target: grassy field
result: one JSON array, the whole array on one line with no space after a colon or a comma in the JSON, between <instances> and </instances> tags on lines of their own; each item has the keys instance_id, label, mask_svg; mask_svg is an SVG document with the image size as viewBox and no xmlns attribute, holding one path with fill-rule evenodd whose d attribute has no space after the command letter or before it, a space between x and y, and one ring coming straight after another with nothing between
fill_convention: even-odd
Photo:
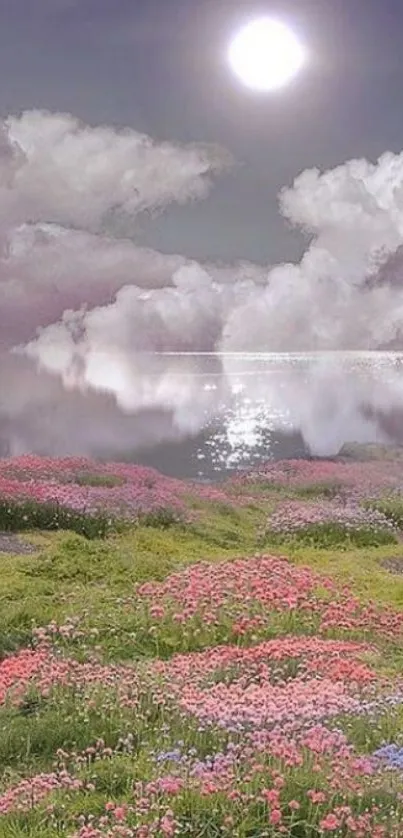
<instances>
[{"instance_id":1,"label":"grassy field","mask_svg":"<svg viewBox=\"0 0 403 838\"><path fill-rule=\"evenodd\" d=\"M110 514L122 501L122 470L93 474L81 463L74 482L74 464L41 463L41 477L31 474L39 462L13 462L12 494L7 494L11 474L4 476L3 528L18 534L14 553L0 553L0 837L79 838L171 836L202 837L229 836L373 836L379 838L403 835L403 577L386 569L403 567L402 521L399 469L374 459L367 463L321 464L272 469L234 481L211 494L175 482L155 491L155 475L141 474L151 497L137 515ZM63 507L64 473L70 497L74 486L87 503L102 495L103 508ZM48 485L53 468L60 490L55 507ZM176 503L161 506L159 498L169 490ZM110 522L100 536L94 522ZM29 553L18 547L18 541L33 548ZM41 516L42 529L29 528ZM15 492L19 480L24 495Z\"/></svg>"}]
</instances>

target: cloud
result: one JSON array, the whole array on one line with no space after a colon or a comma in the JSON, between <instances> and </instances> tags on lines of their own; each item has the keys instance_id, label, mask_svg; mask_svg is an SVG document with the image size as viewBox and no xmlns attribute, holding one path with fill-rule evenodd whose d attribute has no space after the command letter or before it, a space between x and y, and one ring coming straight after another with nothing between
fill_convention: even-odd
<instances>
[{"instance_id":1,"label":"cloud","mask_svg":"<svg viewBox=\"0 0 403 838\"><path fill-rule=\"evenodd\" d=\"M120 130L106 126L90 127L68 114L54 114L41 111L28 111L19 116L12 116L5 120L4 127L8 143L2 142L1 157L7 160L7 177L12 176L12 183L6 184L8 190L0 193L2 208L0 218L2 224L50 222L69 227L97 232L102 229L112 213L123 213L133 218L141 212L160 210L173 201L181 203L206 197L211 185L211 176L229 165L229 156L217 147L200 144L183 146L165 142L156 142L148 136L129 129ZM14 149L18 149L17 162L8 163Z\"/></svg>"},{"instance_id":2,"label":"cloud","mask_svg":"<svg viewBox=\"0 0 403 838\"><path fill-rule=\"evenodd\" d=\"M69 115L30 111L18 117L12 116L0 123L0 346L8 346L32 339L37 329L57 321L66 309L79 308L84 303L88 308L111 301L118 290L127 285L156 288L171 284L171 276L186 260L179 256L166 256L137 246L129 239L112 236L116 223L125 218L125 228L135 229L136 216L144 212L160 211L174 201L181 203L205 197L211 185L211 178L229 165L229 156L217 147L203 144L185 146L155 141L130 129L86 126Z\"/></svg>"},{"instance_id":3,"label":"cloud","mask_svg":"<svg viewBox=\"0 0 403 838\"><path fill-rule=\"evenodd\" d=\"M139 287L162 287L170 283L172 274L187 262L183 257L162 255L154 251L136 246L129 240L118 240L85 232L68 230L55 225L23 225L13 231L3 243L3 252L0 256L0 347L10 347L18 343L28 341L35 336L37 328L52 324L60 318L65 310L79 308L85 303L88 308L109 303L120 288L134 282Z\"/></svg>"},{"instance_id":4,"label":"cloud","mask_svg":"<svg viewBox=\"0 0 403 838\"><path fill-rule=\"evenodd\" d=\"M181 203L207 196L214 176L227 168L228 156L216 147L158 143L130 129L91 128L66 115L30 112L5 120L0 133L0 348L16 351L12 358L17 393L22 380L31 400L21 396L23 406L11 412L13 433L20 428L17 446L27 445L33 427L45 427L33 417L46 414L46 404L64 404L67 415L81 417L102 406L108 421L96 417L98 440L112 438L108 423L115 424L120 440L135 430L138 446L147 436L164 439L201 430L207 415L215 417L220 399L233 398L226 369L216 380L219 389L198 390L200 382L193 367L183 380L166 359L164 369L152 365L154 352L270 351L277 352L344 349L373 350L388 345L403 346L403 155L386 154L376 163L356 159L323 174L316 169L304 172L280 196L280 210L287 221L307 233L307 248L300 263L264 267L245 263L234 265L201 265L180 256L154 253L116 235L122 217L128 230L140 213L160 211L174 201ZM316 367L307 392L293 374L285 378L281 393L248 385L251 397L271 404L274 417L285 412L313 449L332 452L345 434L345 428L365 439L377 426L375 416L402 409L397 379L389 390L378 383L372 404L369 390L352 384L347 403L342 383L344 374ZM52 416L57 416L47 443L56 451L66 430L59 408L53 405ZM82 417L79 430L70 430L72 447L91 445ZM334 383L327 396L328 411L322 414L327 374ZM376 411L371 419L361 411L365 401ZM344 398L344 411L335 409L334 394ZM0 425L7 420L7 404L0 409ZM141 432L141 417L154 417ZM38 408L35 375L42 395ZM30 415L32 425L20 419Z\"/></svg>"},{"instance_id":5,"label":"cloud","mask_svg":"<svg viewBox=\"0 0 403 838\"><path fill-rule=\"evenodd\" d=\"M189 263L181 267L172 275L172 286L145 289L137 285L125 286L118 291L113 303L82 312L66 312L61 321L41 330L38 337L24 348L28 356L36 359L47 369L51 368L70 380L72 367L80 368L84 374L79 386L102 386L102 376L97 369L107 369L106 358L114 365L115 377L105 372L108 379L108 387L118 387L117 367L124 364L125 356L130 367L137 354L147 352L213 350L220 338L227 311L236 297L241 294L243 283L221 283L213 281L208 272L195 263ZM55 351L59 345L63 350L58 360Z\"/></svg>"},{"instance_id":6,"label":"cloud","mask_svg":"<svg viewBox=\"0 0 403 838\"><path fill-rule=\"evenodd\" d=\"M126 217L125 228L135 227L136 216L145 211L154 212L165 208L172 201L183 203L207 196L213 176L228 167L229 156L216 146L196 144L186 146L157 142L134 131L87 127L70 116L35 111L12 117L0 124L0 447L15 453L24 450L47 450L53 453L81 452L123 444L152 445L158 437L174 439L198 425L194 410L194 394L185 386L182 399L178 393L180 382L175 375L162 373L156 394L156 373L149 378L143 361L131 366L121 331L127 336L133 331L129 315L151 295L147 308L149 328L165 325L167 339L186 325L181 319L181 269L187 269L195 287L202 271L180 255L164 255L136 245L129 239L112 236L119 220ZM80 359L73 354L85 330L84 319L87 310L106 365L103 369L93 361L93 375L109 374L109 381L129 379L138 397L126 399L126 414L107 387L99 393L77 384L75 374L80 368ZM41 372L28 358L8 352L14 345L30 343L40 329L46 343L53 333L50 352ZM187 306L187 343L198 328L194 312ZM105 330L115 329L116 348L104 346ZM175 325L162 311L165 299L176 313ZM129 308L124 323L119 321L121 306ZM152 309L161 289L160 314ZM68 364L73 346L72 370L64 372L64 363ZM142 324L142 341L147 340L147 324Z\"/></svg>"},{"instance_id":7,"label":"cloud","mask_svg":"<svg viewBox=\"0 0 403 838\"><path fill-rule=\"evenodd\" d=\"M74 353L63 355L65 367L58 372L71 381L71 357L80 357L80 385L103 387L94 358L114 354L121 359L126 355L130 365L133 353L144 351L222 350L227 351L302 351L337 349L370 350L400 342L403 325L403 282L398 281L395 254L403 243L403 155L385 154L375 165L363 160L352 161L321 175L316 169L302 173L291 188L283 190L280 196L280 208L286 219L310 233L311 240L300 264L285 264L265 269L244 264L230 268L184 264L173 272L171 287L156 288L154 283L147 294L136 280L119 290L113 303L82 314L80 340L74 340ZM67 318L47 332L42 331L37 339L27 347L28 354L46 367L51 349L60 336L65 348L69 326ZM393 283L387 266L395 258Z\"/></svg>"},{"instance_id":8,"label":"cloud","mask_svg":"<svg viewBox=\"0 0 403 838\"><path fill-rule=\"evenodd\" d=\"M292 188L284 189L280 196L280 209L289 222L301 228L311 236L311 241L300 263L279 265L270 271L266 288L254 290L245 305L230 312L223 334L223 348L275 351L337 349L375 349L401 339L403 320L403 274L394 269L393 281L388 266L403 242L403 154L386 153L374 164L364 160L354 160L322 174L316 169L304 172L296 179ZM253 323L253 330L244 329L247 322Z\"/></svg>"}]
</instances>

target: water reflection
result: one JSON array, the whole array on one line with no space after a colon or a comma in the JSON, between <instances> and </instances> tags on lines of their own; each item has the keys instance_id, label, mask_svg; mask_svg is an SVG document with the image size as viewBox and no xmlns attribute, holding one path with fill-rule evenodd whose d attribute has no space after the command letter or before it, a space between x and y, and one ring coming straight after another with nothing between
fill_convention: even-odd
<instances>
[{"instance_id":1,"label":"water reflection","mask_svg":"<svg viewBox=\"0 0 403 838\"><path fill-rule=\"evenodd\" d=\"M395 419L394 428L386 427L385 420L392 408L399 411L403 408L403 356L389 353L329 353L252 356L227 356L223 358L223 373L228 383L231 396L222 414L222 421L211 420L212 434L205 444L210 456L202 452L207 467L217 472L247 467L262 459L277 459L286 456L303 456L308 453L318 456L335 456L347 442L376 442L399 441L399 424Z\"/></svg>"},{"instance_id":2,"label":"water reflection","mask_svg":"<svg viewBox=\"0 0 403 838\"><path fill-rule=\"evenodd\" d=\"M393 428L390 421L391 411L403 411L403 355L395 353L344 353L275 354L191 354L154 356L152 360L153 373L158 381L170 381L169 391L175 394L175 422L185 436L198 433L193 445L186 440L186 465L177 443L172 450L172 463L165 466L175 473L175 456L180 459L180 471L206 479L225 474L235 469L247 468L262 460L296 456L335 456L347 442L382 443L403 441L396 415ZM149 461L157 465L163 453L160 449L149 453Z\"/></svg>"},{"instance_id":3,"label":"water reflection","mask_svg":"<svg viewBox=\"0 0 403 838\"><path fill-rule=\"evenodd\" d=\"M136 354L123 360L116 355L96 358L97 367L102 373L97 381L97 369L92 369L91 386L73 370L70 379L62 381L59 376L36 371L28 360L15 357L0 365L0 440L4 453L14 454L32 451L54 455L81 454L128 459L149 464L174 475L216 479L235 469L248 467L260 460L306 455L335 456L346 442L403 442L403 353L361 353L280 354Z\"/></svg>"}]
</instances>

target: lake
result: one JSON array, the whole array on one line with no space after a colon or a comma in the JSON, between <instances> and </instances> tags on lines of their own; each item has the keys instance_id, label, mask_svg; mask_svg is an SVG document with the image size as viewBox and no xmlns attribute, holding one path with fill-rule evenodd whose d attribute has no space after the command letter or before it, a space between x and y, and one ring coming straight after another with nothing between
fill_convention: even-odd
<instances>
[{"instance_id":1,"label":"lake","mask_svg":"<svg viewBox=\"0 0 403 838\"><path fill-rule=\"evenodd\" d=\"M235 470L248 468L263 460L310 456L335 457L346 443L403 444L403 353L379 352L329 352L325 353L225 353L163 353L138 356L131 372L135 387L122 386L115 396L120 408L133 422L133 436L128 447L126 434L124 448L100 446L96 453L100 457L127 459L156 467L164 473L208 481L221 479Z\"/></svg>"}]
</instances>

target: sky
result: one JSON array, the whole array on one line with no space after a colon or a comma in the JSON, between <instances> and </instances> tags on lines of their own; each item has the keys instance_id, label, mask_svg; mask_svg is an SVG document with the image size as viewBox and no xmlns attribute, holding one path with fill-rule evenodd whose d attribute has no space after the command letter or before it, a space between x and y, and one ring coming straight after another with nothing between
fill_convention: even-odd
<instances>
[{"instance_id":1,"label":"sky","mask_svg":"<svg viewBox=\"0 0 403 838\"><path fill-rule=\"evenodd\" d=\"M128 444L201 431L207 398L182 384L178 402L178 371L172 364L156 370L143 353L175 351L240 351L370 350L403 346L403 111L403 9L399 0L317 0L192 0L1 0L0 15L0 441L14 452L49 446L52 452L87 451L96 438L98 446L112 445L117 433ZM227 44L241 26L262 15L274 16L289 24L309 50L307 66L289 86L272 94L257 94L244 88L228 69ZM369 392L352 400L356 415L377 389L369 383ZM389 400L383 390L372 411L385 411ZM321 393L313 382L311 420ZM401 408L396 386L389 401L395 411ZM290 396L295 429L301 425L296 404Z\"/></svg>"},{"instance_id":2,"label":"sky","mask_svg":"<svg viewBox=\"0 0 403 838\"><path fill-rule=\"evenodd\" d=\"M269 264L297 256L301 248L300 236L291 235L277 211L277 192L302 170L314 166L329 169L355 156L376 159L384 150L401 151L403 128L401 93L403 81L403 9L399 0L287 0L275 3L245 0L76 0L2 0L0 7L0 116L31 108L67 112L93 125L129 126L162 140L219 142L233 154L238 164L232 176L219 183L210 199L191 209L175 208L152 224L144 222L135 235L155 248L184 254L197 259L246 259ZM296 83L274 96L257 96L243 89L227 70L225 56L228 40L245 21L262 14L273 14L290 23L307 44L312 61Z\"/></svg>"}]
</instances>

